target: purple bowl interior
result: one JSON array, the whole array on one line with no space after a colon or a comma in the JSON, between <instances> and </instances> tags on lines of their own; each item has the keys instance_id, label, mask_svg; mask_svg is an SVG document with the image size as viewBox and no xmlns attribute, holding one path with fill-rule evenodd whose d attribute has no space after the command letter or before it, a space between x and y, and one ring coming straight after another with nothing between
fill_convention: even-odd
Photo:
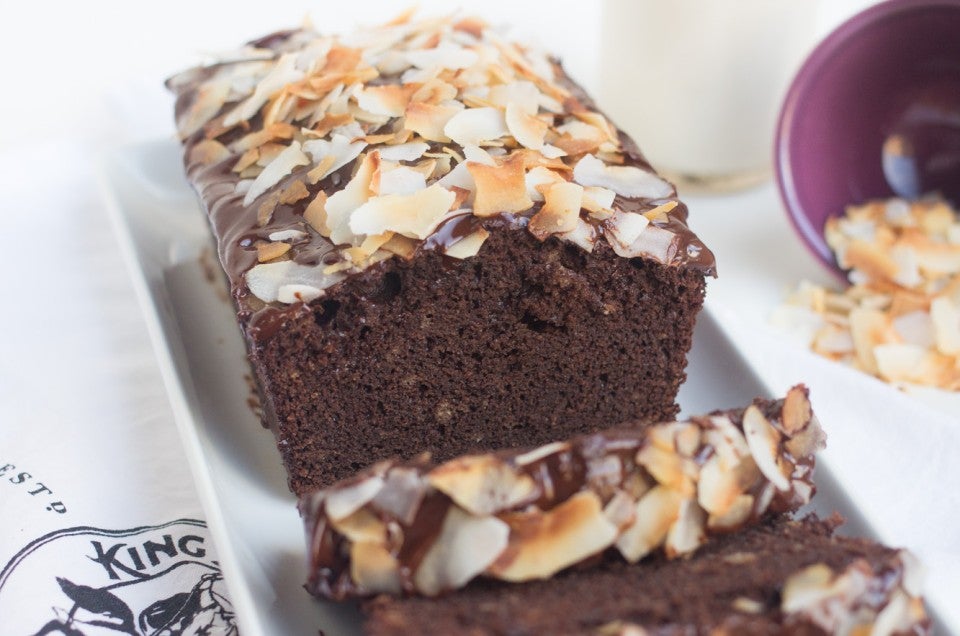
<instances>
[{"instance_id":1,"label":"purple bowl interior","mask_svg":"<svg viewBox=\"0 0 960 636\"><path fill-rule=\"evenodd\" d=\"M826 218L841 214L847 205L894 195L884 179L881 160L883 141L910 98L934 83L960 83L960 0L892 0L872 7L850 19L828 36L807 59L787 93L779 121L774 161L782 198L795 228L817 257L829 268L840 271L822 235Z\"/></svg>"}]
</instances>

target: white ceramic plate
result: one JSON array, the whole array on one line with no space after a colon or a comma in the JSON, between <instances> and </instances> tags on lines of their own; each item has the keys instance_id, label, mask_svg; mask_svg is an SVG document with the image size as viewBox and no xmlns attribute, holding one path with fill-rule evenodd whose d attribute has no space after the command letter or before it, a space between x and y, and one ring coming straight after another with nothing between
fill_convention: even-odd
<instances>
[{"instance_id":1,"label":"white ceramic plate","mask_svg":"<svg viewBox=\"0 0 960 636\"><path fill-rule=\"evenodd\" d=\"M186 452L217 548L242 635L249 636L316 634L319 628L327 636L358 633L358 615L353 608L318 602L301 589L306 577L303 531L293 497L287 489L280 459L270 432L262 427L247 402L253 396L243 345L213 252L204 216L182 174L179 146L171 140L125 148L104 160L103 181L122 249L133 275ZM688 379L678 397L685 415L747 404L754 397L770 393L727 340L708 311L701 314L689 360ZM817 470L818 493L814 510L827 514L837 510L849 519L844 531L864 535L874 535L822 463Z\"/></svg>"}]
</instances>

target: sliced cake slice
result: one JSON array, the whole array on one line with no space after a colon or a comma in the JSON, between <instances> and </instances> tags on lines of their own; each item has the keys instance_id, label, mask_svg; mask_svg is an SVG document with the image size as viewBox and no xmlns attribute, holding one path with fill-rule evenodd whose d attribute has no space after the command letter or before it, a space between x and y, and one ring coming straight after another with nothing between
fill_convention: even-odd
<instances>
[{"instance_id":1,"label":"sliced cake slice","mask_svg":"<svg viewBox=\"0 0 960 636\"><path fill-rule=\"evenodd\" d=\"M612 430L555 442L528 451L506 451L466 456L433 466L427 457L412 461L383 461L334 486L306 495L300 500L308 540L310 575L307 589L317 596L338 599L384 593L434 595L464 587L477 577L517 582L548 578L565 569L613 553L629 563L659 552L669 559L691 555L712 538L755 523L768 514L795 510L810 501L813 491L814 455L824 441L804 387L796 386L781 400L757 400L748 407L674 422Z\"/></svg>"},{"instance_id":2,"label":"sliced cake slice","mask_svg":"<svg viewBox=\"0 0 960 636\"><path fill-rule=\"evenodd\" d=\"M670 559L661 553L636 566L609 557L596 567L565 572L549 580L509 586L481 578L459 592L435 598L381 596L364 604L364 632L372 636L395 636L411 634L469 634L473 636L530 636L540 634L609 636L787 634L801 635L858 634L882 636L930 633L931 626L920 595L919 568L913 555L866 540L833 535L838 519L823 521L811 516L799 522L784 516L717 538L701 548L691 559Z\"/></svg>"}]
</instances>

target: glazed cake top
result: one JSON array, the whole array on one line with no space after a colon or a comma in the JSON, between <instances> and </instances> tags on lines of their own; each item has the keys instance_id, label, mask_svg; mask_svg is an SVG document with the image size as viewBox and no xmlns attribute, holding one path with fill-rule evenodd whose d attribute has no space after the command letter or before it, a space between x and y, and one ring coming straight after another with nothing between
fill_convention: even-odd
<instances>
[{"instance_id":1,"label":"glazed cake top","mask_svg":"<svg viewBox=\"0 0 960 636\"><path fill-rule=\"evenodd\" d=\"M657 176L632 142L602 115L555 61L540 51L505 41L478 19L455 17L415 19L409 13L385 24L339 36L321 35L307 28L271 35L246 46L227 59L180 73L167 83L177 94L177 129L186 146L188 172L210 214L220 245L220 255L234 289L266 303L309 302L349 275L392 257L411 258L423 250L437 250L459 260L477 255L489 233L488 218L508 218L542 241L554 236L590 251L603 240L622 258L640 257L713 275L714 256L686 226L687 212L671 184Z\"/></svg>"}]
</instances>

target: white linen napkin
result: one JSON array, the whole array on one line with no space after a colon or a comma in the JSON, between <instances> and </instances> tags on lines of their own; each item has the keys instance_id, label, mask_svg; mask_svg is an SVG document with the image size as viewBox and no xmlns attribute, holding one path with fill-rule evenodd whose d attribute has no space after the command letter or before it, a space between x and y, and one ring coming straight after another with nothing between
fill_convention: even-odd
<instances>
[{"instance_id":1,"label":"white linen napkin","mask_svg":"<svg viewBox=\"0 0 960 636\"><path fill-rule=\"evenodd\" d=\"M78 140L17 147L0 151L0 190L3 194L3 247L0 251L0 286L4 299L0 317L0 423L0 584L0 632L7 634L148 634L166 627L173 633L236 634L233 613L182 450L136 299L95 184L92 149Z\"/></svg>"}]
</instances>

